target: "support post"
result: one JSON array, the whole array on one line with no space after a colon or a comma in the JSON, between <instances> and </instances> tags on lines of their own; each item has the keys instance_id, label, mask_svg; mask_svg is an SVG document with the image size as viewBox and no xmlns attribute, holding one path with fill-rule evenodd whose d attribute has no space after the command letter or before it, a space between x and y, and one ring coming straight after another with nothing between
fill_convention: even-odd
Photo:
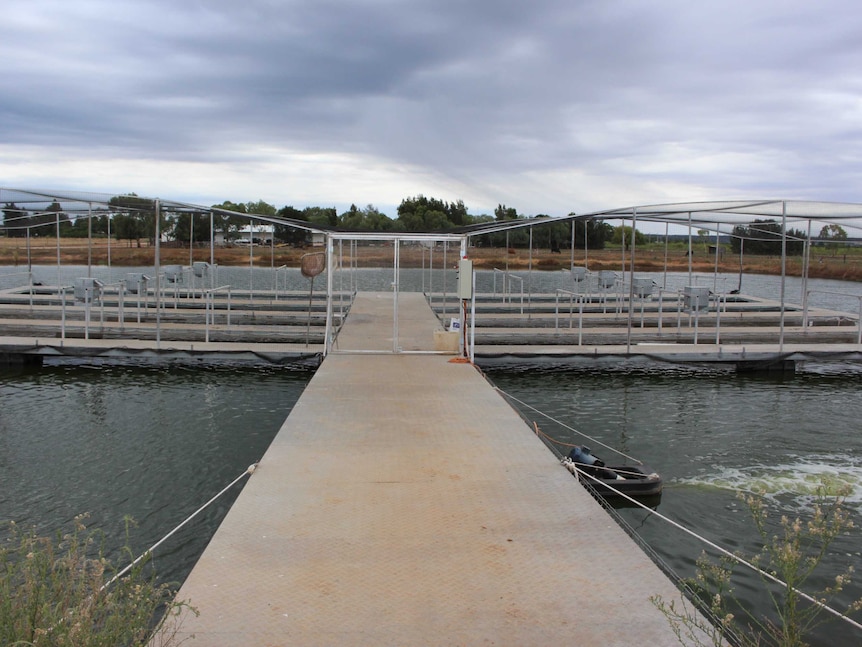
<instances>
[{"instance_id":1,"label":"support post","mask_svg":"<svg viewBox=\"0 0 862 647\"><path fill-rule=\"evenodd\" d=\"M155 227L154 225L155 239L154 260L156 287L156 347L160 350L161 332L160 328L161 320L161 282L160 259L160 200L156 198L154 205Z\"/></svg>"},{"instance_id":2,"label":"support post","mask_svg":"<svg viewBox=\"0 0 862 647\"><path fill-rule=\"evenodd\" d=\"M786 278L786 201L782 201L782 242L781 273L780 296L780 324L779 347L779 351L783 352L785 323L785 300Z\"/></svg>"}]
</instances>

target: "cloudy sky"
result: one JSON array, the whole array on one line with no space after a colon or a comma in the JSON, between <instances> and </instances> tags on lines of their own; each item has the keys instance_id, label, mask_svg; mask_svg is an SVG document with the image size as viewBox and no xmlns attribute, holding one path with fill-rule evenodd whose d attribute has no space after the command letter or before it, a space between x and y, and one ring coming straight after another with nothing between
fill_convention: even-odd
<instances>
[{"instance_id":1,"label":"cloudy sky","mask_svg":"<svg viewBox=\"0 0 862 647\"><path fill-rule=\"evenodd\" d=\"M862 202L862 13L856 0L523 0L5 0L0 51L0 186L139 194L205 204L265 200L279 207L375 205L392 217L403 198L421 194L449 201L464 200L471 214L491 213L499 202L527 215L579 213L638 204L731 198L780 198Z\"/></svg>"}]
</instances>

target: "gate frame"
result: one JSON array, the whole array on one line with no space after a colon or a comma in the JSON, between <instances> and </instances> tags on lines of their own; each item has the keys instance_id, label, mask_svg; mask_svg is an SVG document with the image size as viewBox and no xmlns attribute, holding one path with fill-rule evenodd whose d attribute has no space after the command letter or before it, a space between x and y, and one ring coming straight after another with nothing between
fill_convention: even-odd
<instances>
[{"instance_id":1,"label":"gate frame","mask_svg":"<svg viewBox=\"0 0 862 647\"><path fill-rule=\"evenodd\" d=\"M391 350L393 354L406 353L398 348L398 296L400 288L400 243L405 242L457 242L460 246L459 259L467 257L468 241L468 234L405 232L349 232L327 231L325 240L327 260L326 319L324 347L324 357L330 353L334 344L333 331L335 248L335 241L392 242L394 246L393 273L393 346Z\"/></svg>"}]
</instances>

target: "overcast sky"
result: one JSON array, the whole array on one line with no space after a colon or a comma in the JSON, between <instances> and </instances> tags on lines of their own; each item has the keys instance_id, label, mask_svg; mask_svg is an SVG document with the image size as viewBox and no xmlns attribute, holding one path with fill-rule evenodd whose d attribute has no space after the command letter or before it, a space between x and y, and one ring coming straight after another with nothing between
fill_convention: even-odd
<instances>
[{"instance_id":1,"label":"overcast sky","mask_svg":"<svg viewBox=\"0 0 862 647\"><path fill-rule=\"evenodd\" d=\"M491 213L499 202L527 215L580 213L639 204L732 198L780 198L862 202L862 10L857 0L594 0L4 0L0 44L0 186L137 194L205 204L265 200L279 207L374 205L392 217L403 198L421 194L449 201L463 200L472 214Z\"/></svg>"}]
</instances>

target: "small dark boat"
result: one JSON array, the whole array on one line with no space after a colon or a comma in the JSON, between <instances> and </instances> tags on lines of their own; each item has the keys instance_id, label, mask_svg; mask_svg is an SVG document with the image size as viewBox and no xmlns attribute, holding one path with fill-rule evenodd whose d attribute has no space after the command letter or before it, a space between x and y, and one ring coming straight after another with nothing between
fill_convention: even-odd
<instances>
[{"instance_id":1,"label":"small dark boat","mask_svg":"<svg viewBox=\"0 0 862 647\"><path fill-rule=\"evenodd\" d=\"M663 484L660 475L649 467L642 465L607 465L598 457L592 454L589 448L584 446L575 446L562 462L580 480L594 489L602 497L617 497L622 494L632 497L646 497L655 496L661 493Z\"/></svg>"}]
</instances>

